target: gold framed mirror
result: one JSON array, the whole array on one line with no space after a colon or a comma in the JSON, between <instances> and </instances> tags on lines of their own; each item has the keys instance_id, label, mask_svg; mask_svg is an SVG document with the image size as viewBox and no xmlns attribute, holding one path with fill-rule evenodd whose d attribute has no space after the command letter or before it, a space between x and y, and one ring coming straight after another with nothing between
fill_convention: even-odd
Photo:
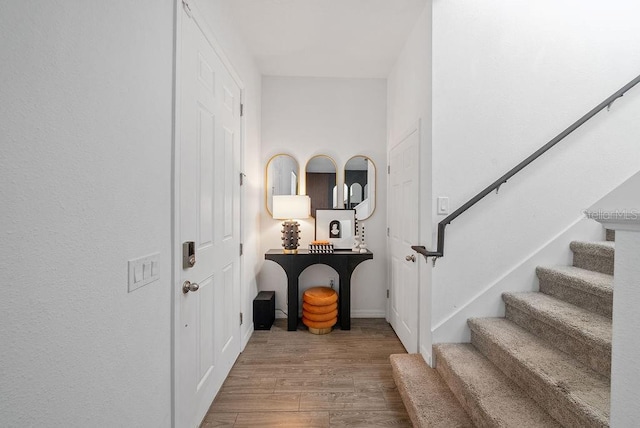
<instances>
[{"instance_id":1,"label":"gold framed mirror","mask_svg":"<svg viewBox=\"0 0 640 428\"><path fill-rule=\"evenodd\" d=\"M344 183L343 206L346 209L356 209L356 218L359 220L364 220L370 217L375 210L376 204L376 168L374 163L368 156L358 155L349 159L345 165L344 174Z\"/></svg>"},{"instance_id":2,"label":"gold framed mirror","mask_svg":"<svg viewBox=\"0 0 640 428\"><path fill-rule=\"evenodd\" d=\"M335 161L330 157L326 155L316 155L307 162L305 169L306 194L311 198L311 216L315 218L315 213L317 209L334 209L342 207L338 204L337 179L337 167Z\"/></svg>"},{"instance_id":3,"label":"gold framed mirror","mask_svg":"<svg viewBox=\"0 0 640 428\"><path fill-rule=\"evenodd\" d=\"M297 195L299 190L300 176L299 178L300 170L298 162L291 156L287 154L282 153L274 155L270 158L265 168L265 205L268 213L272 216L273 210L273 195Z\"/></svg>"}]
</instances>

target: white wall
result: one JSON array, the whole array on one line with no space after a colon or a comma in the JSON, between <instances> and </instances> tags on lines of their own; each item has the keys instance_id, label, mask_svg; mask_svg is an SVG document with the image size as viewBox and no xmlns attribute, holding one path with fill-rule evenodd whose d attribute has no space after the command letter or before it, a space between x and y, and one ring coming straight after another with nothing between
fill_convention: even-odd
<instances>
[{"instance_id":1,"label":"white wall","mask_svg":"<svg viewBox=\"0 0 640 428\"><path fill-rule=\"evenodd\" d=\"M431 237L432 186L431 132L431 92L431 1L426 6L406 42L388 79L388 107L387 114L388 140L387 151L399 143L402 136L420 121L421 130L420 165L420 230L417 244L430 246ZM431 264L426 264L420 256L420 288L419 292L420 298L419 312L420 316L419 337L421 352L427 361L431 359L431 332L430 328L431 306Z\"/></svg>"},{"instance_id":2,"label":"white wall","mask_svg":"<svg viewBox=\"0 0 640 428\"><path fill-rule=\"evenodd\" d=\"M386 164L385 144L386 126L386 81L382 79L355 79L264 77L262 84L262 172L271 155L284 152L293 156L300 164L301 189L305 189L304 168L307 161L316 154L324 154L332 157L338 166L338 180L341 198L345 163L354 155L364 155L372 158L377 167L377 206L373 215L365 221L367 247L374 253L374 260L365 262L355 270L352 279L351 309L353 317L384 317L386 302L386 178L385 174ZM276 290L276 307L286 311L286 277L283 270L274 262L263 262L258 277L260 290ZM273 220L267 213L262 202L262 227L261 244L263 253L272 248L281 248L281 221ZM316 285L328 285L330 277L337 281L337 275L332 268L322 265L309 267L301 276L300 295L306 288ZM302 222L301 248L306 248L314 236L314 222L310 219Z\"/></svg>"},{"instance_id":3,"label":"white wall","mask_svg":"<svg viewBox=\"0 0 640 428\"><path fill-rule=\"evenodd\" d=\"M640 73L640 58L637 54L640 37L637 27L638 3L628 0L611 3L577 0L553 1L493 0L477 3L459 0L437 1L433 4L433 197L449 195L452 210L458 207L599 103ZM582 211L638 170L640 123L637 119L640 108L640 88L636 88L614 104L610 112L601 113L501 188L499 195L492 194L448 226L445 254L433 271L433 324L441 323L459 308L469 304L473 296L507 272L572 224L582 215ZM462 341L464 336L439 337L438 341ZM434 224L443 219L434 215Z\"/></svg>"},{"instance_id":4,"label":"white wall","mask_svg":"<svg viewBox=\"0 0 640 428\"><path fill-rule=\"evenodd\" d=\"M174 4L143 1L132 4L95 2L1 3L0 12L1 57L0 127L3 140L0 146L0 216L3 226L0 232L0 271L4 280L0 311L0 416L3 426L171 426L171 256L172 120ZM245 190L245 242L258 242L262 176L260 153L260 75L247 51L232 28L224 1L201 2L212 30L243 81L245 109L245 164L248 184ZM159 251L161 280L127 294L127 260ZM244 342L252 332L251 301L257 291L255 265L262 255L257 245L248 245L243 271Z\"/></svg>"},{"instance_id":5,"label":"white wall","mask_svg":"<svg viewBox=\"0 0 640 428\"><path fill-rule=\"evenodd\" d=\"M171 289L171 197L173 34L174 5L170 2L141 1L137 2L104 2L100 1L2 2L0 6L0 81L0 219L0 270L2 277L0 309L0 419L5 427L46 426L170 426L171 417ZM128 294L127 289L127 260L158 251L160 255L160 280Z\"/></svg>"},{"instance_id":6,"label":"white wall","mask_svg":"<svg viewBox=\"0 0 640 428\"><path fill-rule=\"evenodd\" d=\"M216 40L232 64L243 84L244 119L243 126L244 139L243 158L246 177L244 186L243 215L243 232L244 251L241 293L242 311L244 315L244 322L242 326L243 349L249 339L253 329L253 315L252 302L258 291L256 277L257 266L264 257L258 244L260 237L260 214L263 198L262 194L264 175L264 166L260 157L261 107L261 75L247 47L234 26L234 21L230 3L224 0L197 0L196 4L203 13Z\"/></svg>"}]
</instances>

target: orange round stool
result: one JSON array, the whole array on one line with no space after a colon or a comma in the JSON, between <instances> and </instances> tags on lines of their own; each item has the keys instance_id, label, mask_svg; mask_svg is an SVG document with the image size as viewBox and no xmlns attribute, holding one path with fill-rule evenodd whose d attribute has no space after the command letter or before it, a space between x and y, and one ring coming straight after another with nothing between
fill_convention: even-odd
<instances>
[{"instance_id":1,"label":"orange round stool","mask_svg":"<svg viewBox=\"0 0 640 428\"><path fill-rule=\"evenodd\" d=\"M303 295L303 301L312 305L317 306L325 306L337 302L338 298L336 291L328 287L312 287L305 291Z\"/></svg>"},{"instance_id":2,"label":"orange round stool","mask_svg":"<svg viewBox=\"0 0 640 428\"><path fill-rule=\"evenodd\" d=\"M324 314L332 312L337 310L338 306L337 302L335 303L324 306L316 306L303 302L303 312L317 314Z\"/></svg>"},{"instance_id":3,"label":"orange round stool","mask_svg":"<svg viewBox=\"0 0 640 428\"><path fill-rule=\"evenodd\" d=\"M314 321L319 322L326 321L337 320L337 316L338 312L339 311L335 310L334 311L324 314L311 313L307 312L303 312L303 317L308 320L310 321Z\"/></svg>"},{"instance_id":4,"label":"orange round stool","mask_svg":"<svg viewBox=\"0 0 640 428\"><path fill-rule=\"evenodd\" d=\"M337 322L337 313L338 315L337 304L338 296L335 290L328 287L314 287L305 291L303 295L303 316L302 320L312 334L326 334L330 332L332 328Z\"/></svg>"}]
</instances>

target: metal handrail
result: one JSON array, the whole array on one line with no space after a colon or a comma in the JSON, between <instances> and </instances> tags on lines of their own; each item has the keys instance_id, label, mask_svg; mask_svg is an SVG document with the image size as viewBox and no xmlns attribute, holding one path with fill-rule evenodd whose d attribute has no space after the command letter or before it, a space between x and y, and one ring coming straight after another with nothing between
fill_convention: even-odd
<instances>
[{"instance_id":1,"label":"metal handrail","mask_svg":"<svg viewBox=\"0 0 640 428\"><path fill-rule=\"evenodd\" d=\"M512 177L554 146L606 107L610 107L615 101L640 82L640 75L634 79L594 108L520 163L483 190L440 222L438 224L437 251L429 251L423 246L411 246L413 250L424 256L426 261L432 256L434 265L438 257L444 257L445 229L447 225L486 196L495 190L496 191Z\"/></svg>"}]
</instances>

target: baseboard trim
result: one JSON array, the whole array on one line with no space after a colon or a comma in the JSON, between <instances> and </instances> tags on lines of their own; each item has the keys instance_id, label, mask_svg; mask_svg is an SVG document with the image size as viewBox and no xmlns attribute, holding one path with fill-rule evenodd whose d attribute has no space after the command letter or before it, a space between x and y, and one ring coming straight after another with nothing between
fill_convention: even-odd
<instances>
[{"instance_id":1,"label":"baseboard trim","mask_svg":"<svg viewBox=\"0 0 640 428\"><path fill-rule=\"evenodd\" d=\"M351 313L351 318L386 318L386 311L384 310L352 310Z\"/></svg>"},{"instance_id":2,"label":"baseboard trim","mask_svg":"<svg viewBox=\"0 0 640 428\"><path fill-rule=\"evenodd\" d=\"M382 310L351 310L351 318L386 318L386 311L381 309ZM288 318L282 313L276 310L276 318L280 319L284 319ZM300 312L298 317L302 317L302 313Z\"/></svg>"},{"instance_id":3,"label":"baseboard trim","mask_svg":"<svg viewBox=\"0 0 640 428\"><path fill-rule=\"evenodd\" d=\"M422 356L425 361L430 367L434 368L435 366L433 363L433 358L432 354L431 349L427 349L424 345L420 345L420 352Z\"/></svg>"},{"instance_id":4,"label":"baseboard trim","mask_svg":"<svg viewBox=\"0 0 640 428\"><path fill-rule=\"evenodd\" d=\"M242 338L241 351L245 351L244 350L254 331L254 327L252 323L250 326L248 326L247 330L243 336Z\"/></svg>"}]
</instances>

